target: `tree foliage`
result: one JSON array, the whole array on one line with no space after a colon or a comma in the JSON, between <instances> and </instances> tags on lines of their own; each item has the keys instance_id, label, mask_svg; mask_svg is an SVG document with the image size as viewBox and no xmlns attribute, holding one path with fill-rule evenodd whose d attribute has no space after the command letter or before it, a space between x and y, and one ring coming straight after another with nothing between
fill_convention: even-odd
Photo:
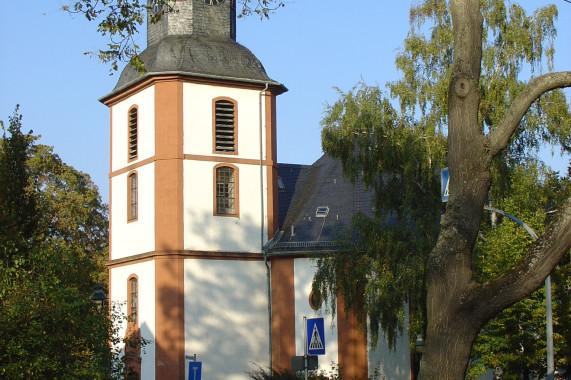
<instances>
[{"instance_id":1,"label":"tree foliage","mask_svg":"<svg viewBox=\"0 0 571 380\"><path fill-rule=\"evenodd\" d=\"M548 275L537 263L546 261L554 248L553 258L563 256L562 246L547 237L543 244L526 246L499 271L486 273L477 259L486 249L474 249L485 202L503 204L522 178L518 171L532 168L541 144L558 144L568 152L571 137L569 104L560 88L571 85L571 73L541 74L552 69L557 8L549 5L529 14L521 6L501 0L475 1L452 1L424 1L416 3L410 10L411 29L394 63L403 74L400 80L387 84L387 94L377 88L361 84L328 107L322 123L322 145L325 153L342 160L345 174L352 180L360 179L375 192L375 220L357 217L351 237L357 236L356 242L349 244L345 254L320 259L314 284L334 302L338 293L352 301L362 302L373 332L382 331L391 344L402 325L405 303L411 300L411 340L426 327L427 349L423 361L429 377L454 378L466 368L472 342L482 325L502 309L521 299L539 285L538 279ZM557 235L568 247L569 239L565 234L570 206L562 203L564 192L558 219L549 230L542 224L540 231L551 231L545 236ZM439 168L449 166L451 174L451 197L439 225L439 217L445 210L439 199ZM541 199L532 198L534 209L547 213ZM510 279L519 273L518 284L527 283L518 290ZM549 178L532 185L550 187ZM418 304L427 305L426 318Z\"/></svg>"},{"instance_id":2,"label":"tree foliage","mask_svg":"<svg viewBox=\"0 0 571 380\"><path fill-rule=\"evenodd\" d=\"M172 9L175 0L104 0L100 1L86 0L72 0L61 8L67 12L84 15L88 21L97 23L97 32L109 40L107 46L95 52L89 52L85 54L96 55L103 63L109 63L113 71L117 71L120 62L128 62L141 72L145 71L144 65L139 56L140 48L136 43L134 38L144 24L145 20L148 14L147 22L154 23L159 21L162 14L159 10L167 10ZM284 6L284 0L237 0L240 5L239 17L257 15L262 19L267 18L277 9Z\"/></svg>"},{"instance_id":3,"label":"tree foliage","mask_svg":"<svg viewBox=\"0 0 571 380\"><path fill-rule=\"evenodd\" d=\"M36 136L21 134L22 118L17 108L1 141L0 163L0 215L8 221L0 231L0 249L3 255L0 264L0 376L7 378L111 378L115 354L108 344L113 338L113 324L107 313L97 311L90 299L94 283L106 283L106 270L102 263L107 255L107 206L102 203L96 187L88 176L63 163L50 147L35 144Z\"/></svg>"},{"instance_id":4,"label":"tree foliage","mask_svg":"<svg viewBox=\"0 0 571 380\"><path fill-rule=\"evenodd\" d=\"M363 309L369 318L374 342L380 328L391 346L402 329L405 315L404 305L409 296L414 297L414 305L424 305L425 283L423 275L429 250L434 246L439 229L437 221L442 208L439 198L439 164L445 161L445 139L437 133L426 133L426 129L417 125L410 126L406 120L400 116L380 89L363 84L348 93L341 93L341 98L327 109L323 122L322 143L324 152L342 160L344 173L353 181L359 180L375 192L375 219L358 214L353 223L354 231L350 233L348 250L354 254L327 257L318 260L318 270L314 279L314 286L321 286L321 293L334 299L339 290L345 296L347 308L352 307L357 299L352 298L364 289ZM412 309L417 317L413 322L413 330L420 334L420 326L416 322L424 320L424 307ZM335 302L330 305L335 311ZM352 236L358 236L354 242Z\"/></svg>"},{"instance_id":5,"label":"tree foliage","mask_svg":"<svg viewBox=\"0 0 571 380\"><path fill-rule=\"evenodd\" d=\"M0 251L0 258L8 260L7 251L9 249L20 258L25 258L27 242L31 239L37 222L35 198L31 190L27 185L30 173L27 164L29 153L29 148L32 142L31 131L25 136L21 130L21 116L18 112L19 107L17 106L14 113L10 118L7 128L0 122L3 133L0 148L0 197L2 204L0 211L0 246L5 248Z\"/></svg>"}]
</instances>

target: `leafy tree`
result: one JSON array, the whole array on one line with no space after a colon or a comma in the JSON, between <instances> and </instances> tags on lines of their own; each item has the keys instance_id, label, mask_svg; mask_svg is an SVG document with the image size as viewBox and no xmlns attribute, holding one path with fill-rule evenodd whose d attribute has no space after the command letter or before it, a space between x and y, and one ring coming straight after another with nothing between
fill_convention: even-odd
<instances>
[{"instance_id":1,"label":"leafy tree","mask_svg":"<svg viewBox=\"0 0 571 380\"><path fill-rule=\"evenodd\" d=\"M97 188L88 175L79 171L64 163L51 147L43 145L33 145L32 154L27 163L31 174L33 188L36 189L37 212L41 217L36 228L37 244L48 249L53 249L69 253L62 258L74 270L65 272L66 279L78 284L84 282L82 289L86 292L91 292L95 283L107 283L107 271L103 262L107 260L108 230L108 207L102 201Z\"/></svg>"},{"instance_id":2,"label":"leafy tree","mask_svg":"<svg viewBox=\"0 0 571 380\"><path fill-rule=\"evenodd\" d=\"M95 54L103 63L110 63L113 70L118 70L118 62L131 62L139 71L144 72L144 66L138 55L140 50L139 46L135 42L134 37L144 23L145 17L149 15L148 22L155 23L161 18L161 12L156 12L157 9L171 10L176 0L106 0L102 1L80 0L71 0L68 4L63 6L63 10L72 13L82 14L90 21L98 22L97 32L108 38L109 42L106 49L101 49L96 53L91 52L85 54ZM257 15L261 18L268 18L273 11L284 6L285 2L281 0L237 0L240 5L239 17Z\"/></svg>"},{"instance_id":3,"label":"leafy tree","mask_svg":"<svg viewBox=\"0 0 571 380\"><path fill-rule=\"evenodd\" d=\"M380 328L390 340L394 340L395 319L402 320L404 303L410 297L426 297L426 343L420 375L422 379L463 379L466 373L472 344L481 328L496 314L533 293L571 247L571 198L567 197L538 241L528 246L520 258L484 279L475 274L473 264L479 253L475 247L486 201L493 204L508 193L517 168L532 159L541 143L560 144L567 150L571 137L569 107L561 88L571 86L571 72L539 74L545 66L551 69L557 9L548 5L529 16L521 6L500 0L420 1L411 10L411 29L396 60L397 68L403 72L403 79L388 84L388 96L378 89L362 85L347 93L328 109L323 122L322 143L325 153L342 160L346 174L353 180L359 178L376 192L375 208L378 214L374 220L357 219L354 234L358 240L346 254L320 260L314 284L333 301L340 291L347 300L347 307L361 301L374 333ZM438 169L448 165L450 172L450 198L446 206L440 205ZM413 311L412 338L423 328L423 309ZM531 77L524 81L524 67L532 73Z\"/></svg>"},{"instance_id":4,"label":"leafy tree","mask_svg":"<svg viewBox=\"0 0 571 380\"><path fill-rule=\"evenodd\" d=\"M113 327L109 314L97 311L89 299L95 282L107 282L103 261L107 255L107 207L102 203L96 187L86 175L64 164L50 147L35 144L35 136L21 134L21 117L17 108L8 127L9 135L5 134L0 142L0 163L1 215L9 227L0 229L0 249L3 254L0 266L0 375L5 378L110 378L116 353L108 346L113 340Z\"/></svg>"}]
</instances>

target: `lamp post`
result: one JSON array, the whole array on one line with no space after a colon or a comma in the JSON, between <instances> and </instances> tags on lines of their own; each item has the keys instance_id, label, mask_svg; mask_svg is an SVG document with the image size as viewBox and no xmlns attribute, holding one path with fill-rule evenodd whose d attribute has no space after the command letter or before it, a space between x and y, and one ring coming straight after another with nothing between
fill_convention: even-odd
<instances>
[{"instance_id":1,"label":"lamp post","mask_svg":"<svg viewBox=\"0 0 571 380\"><path fill-rule=\"evenodd\" d=\"M417 335L417 336L416 340L414 344L414 348L415 352L418 357L418 365L417 370L415 367L414 379L418 379L418 373L420 372L420 368L422 357L424 350L425 346L425 342L422 337L421 335Z\"/></svg>"},{"instance_id":2,"label":"lamp post","mask_svg":"<svg viewBox=\"0 0 571 380\"><path fill-rule=\"evenodd\" d=\"M546 314L546 344L547 348L546 352L547 360L547 380L554 380L555 376L554 363L553 331L552 310L551 285L550 275L545 280L545 292ZM507 217L514 221L525 229L535 242L539 238L533 229L532 229L526 224L514 216L502 210L487 206L483 208L488 211L498 213Z\"/></svg>"},{"instance_id":3,"label":"lamp post","mask_svg":"<svg viewBox=\"0 0 571 380\"><path fill-rule=\"evenodd\" d=\"M554 380L554 359L553 336L552 308L551 289L551 281L549 275L545 280L546 316L546 332L547 380ZM487 206L484 206L484 210L501 214L511 219L524 228L530 235L535 242L538 238L537 234L526 224L514 216L502 210ZM448 168L443 168L441 171L441 194L442 202L447 202L449 197L449 183L450 177Z\"/></svg>"},{"instance_id":4,"label":"lamp post","mask_svg":"<svg viewBox=\"0 0 571 380\"><path fill-rule=\"evenodd\" d=\"M493 371L493 380L502 380L503 378L503 370L502 368L498 366Z\"/></svg>"},{"instance_id":5,"label":"lamp post","mask_svg":"<svg viewBox=\"0 0 571 380\"><path fill-rule=\"evenodd\" d=\"M101 284L96 284L94 287L94 292L92 296L90 298L96 305L98 310L100 310L104 304L105 303L107 302L108 298L108 296L103 292L103 288Z\"/></svg>"}]
</instances>

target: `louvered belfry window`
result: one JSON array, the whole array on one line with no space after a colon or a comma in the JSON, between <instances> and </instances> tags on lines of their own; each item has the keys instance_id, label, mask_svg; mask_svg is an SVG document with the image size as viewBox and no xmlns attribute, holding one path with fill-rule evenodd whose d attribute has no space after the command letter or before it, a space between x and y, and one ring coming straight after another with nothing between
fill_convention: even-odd
<instances>
[{"instance_id":1,"label":"louvered belfry window","mask_svg":"<svg viewBox=\"0 0 571 380\"><path fill-rule=\"evenodd\" d=\"M235 131L235 104L228 100L219 100L215 102L215 151L220 152L235 152L236 148L235 144L236 140Z\"/></svg>"},{"instance_id":2,"label":"louvered belfry window","mask_svg":"<svg viewBox=\"0 0 571 380\"><path fill-rule=\"evenodd\" d=\"M137 158L138 154L138 110L135 106L129 110L129 115L128 138L128 156L129 160L133 160Z\"/></svg>"},{"instance_id":3,"label":"louvered belfry window","mask_svg":"<svg viewBox=\"0 0 571 380\"><path fill-rule=\"evenodd\" d=\"M235 180L235 172L233 168L225 166L223 166L216 169L216 213L221 214L232 215L236 214Z\"/></svg>"}]
</instances>

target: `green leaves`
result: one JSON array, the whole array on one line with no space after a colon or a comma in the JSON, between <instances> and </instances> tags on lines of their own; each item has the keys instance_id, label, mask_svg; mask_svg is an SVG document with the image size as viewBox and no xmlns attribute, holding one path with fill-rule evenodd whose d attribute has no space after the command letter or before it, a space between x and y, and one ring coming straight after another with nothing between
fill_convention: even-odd
<instances>
[{"instance_id":1,"label":"green leaves","mask_svg":"<svg viewBox=\"0 0 571 380\"><path fill-rule=\"evenodd\" d=\"M254 14L259 16L261 20L262 19L268 19L272 13L273 13L278 9L285 6L285 2L280 0L239 0L238 3L241 4L242 8L240 12L239 17L244 17L249 16Z\"/></svg>"},{"instance_id":2,"label":"green leaves","mask_svg":"<svg viewBox=\"0 0 571 380\"><path fill-rule=\"evenodd\" d=\"M412 306L409 335L412 339L424 331L425 279L427 256L434 246L439 232L439 216L444 210L439 197L439 169L447 165L448 93L452 67L452 23L447 0L431 1L415 3L410 12L411 29L395 59L396 66L402 73L402 79L387 84L388 96L379 88L360 83L348 93L340 92L338 101L327 107L322 123L322 147L325 153L342 161L345 175L353 182L361 181L375 193L376 218L356 217L353 230L346 236L345 254L319 259L313 286L328 295L333 309L336 296L340 291L350 304L363 305L374 337L381 331L391 343L402 326L403 304L408 301ZM479 2L484 19L483 50L480 78L475 78L479 85L478 121L483 135L489 134L506 114L509 106L535 73L551 69L557 12L554 6L544 7L529 15L521 6L499 0ZM527 221L540 233L548 221L547 214L569 195L555 174L537 171L537 151L542 144L560 144L568 150L571 136L569 106L563 92L557 90L545 94L528 110L512 140L511 146L494 159L491 170L493 179L489 197L494 207L503 208ZM485 281L498 276L514 263L529 246L530 240L521 227L502 225L503 237L484 224L482 228L490 244L479 245L473 260L474 280Z\"/></svg>"},{"instance_id":3,"label":"green leaves","mask_svg":"<svg viewBox=\"0 0 571 380\"><path fill-rule=\"evenodd\" d=\"M107 207L102 202L96 187L86 175L63 163L50 147L34 144L36 136L21 134L22 118L17 111L10 119L9 135L5 132L0 142L0 254L0 345L0 376L7 378L107 378L111 377L112 355L108 343L111 338L112 326L107 314L97 312L89 298L93 290L93 283L107 283L107 272L103 263L107 256Z\"/></svg>"},{"instance_id":4,"label":"green leaves","mask_svg":"<svg viewBox=\"0 0 571 380\"><path fill-rule=\"evenodd\" d=\"M328 106L322 124L322 146L325 153L342 161L345 175L353 182L360 181L375 193L376 218L359 215L353 220L353 230L347 233L344 254L318 259L318 270L314 280L314 288L320 287L334 310L335 294L343 294L348 309L357 304L365 306L363 311L369 319L374 345L380 331L392 347L403 328L406 303L413 298L415 302L411 310L413 337L421 333L424 317L425 291L425 264L439 230L438 219L441 211L439 166L445 162L446 139L437 129L411 123L411 118L400 116L379 88L361 84L348 93L340 93L340 98L335 104Z\"/></svg>"},{"instance_id":5,"label":"green leaves","mask_svg":"<svg viewBox=\"0 0 571 380\"><path fill-rule=\"evenodd\" d=\"M3 122L0 122L3 132L3 136L0 142L0 249L0 259L7 260L6 249L9 249L19 257L26 258L27 243L32 237L37 222L36 205L33 189L28 186L29 177L30 173L26 163L29 155L29 148L33 142L31 131L26 135L22 133L22 117L19 113L19 106L16 106L13 116L9 117L9 126L5 129Z\"/></svg>"},{"instance_id":6,"label":"green leaves","mask_svg":"<svg viewBox=\"0 0 571 380\"><path fill-rule=\"evenodd\" d=\"M99 22L97 32L110 39L106 49L100 49L97 53L91 52L84 53L90 55L96 55L102 62L111 64L112 70L117 71L119 62L133 62L140 73L144 73L144 67L138 58L139 48L133 39L145 21L145 15L149 12L149 22L157 22L160 18L160 13L153 12L153 7L170 9L169 0L157 0L151 2L136 0L105 0L101 1L81 0L63 6L61 10L71 13L83 14L87 20Z\"/></svg>"},{"instance_id":7,"label":"green leaves","mask_svg":"<svg viewBox=\"0 0 571 380\"><path fill-rule=\"evenodd\" d=\"M477 378L487 368L503 367L505 379L519 379L522 372L541 376L545 371L545 290L541 288L529 297L504 310L487 324L481 331L473 347L472 354L473 359L468 371L469 378ZM559 178L556 174L537 165L532 164L518 166L512 173L511 182L503 193L494 193L494 206L516 216L530 226L536 233L541 234L549 223L554 211L561 206L565 198L571 195L571 184L568 178ZM480 235L475 251L473 267L475 280L479 282L493 281L524 256L533 242L531 236L522 228L507 218L499 218L494 214L486 216L482 224ZM569 317L569 296L564 289L568 289L571 266L568 257L557 266L552 274L552 287L555 342L555 356L560 362L558 366L565 367L569 351L568 333L571 328Z\"/></svg>"}]
</instances>

